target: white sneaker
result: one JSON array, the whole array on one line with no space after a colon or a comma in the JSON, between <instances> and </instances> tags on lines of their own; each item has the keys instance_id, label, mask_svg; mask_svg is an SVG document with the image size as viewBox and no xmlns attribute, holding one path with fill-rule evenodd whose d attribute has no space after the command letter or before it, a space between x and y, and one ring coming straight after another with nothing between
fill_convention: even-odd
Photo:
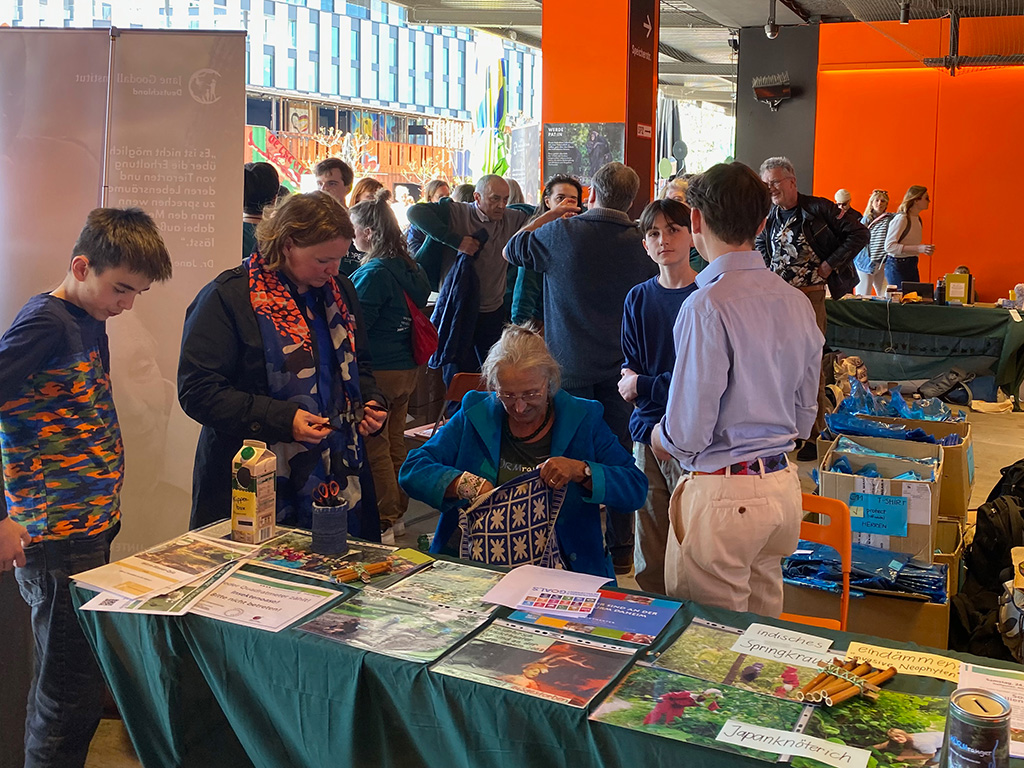
<instances>
[{"instance_id":1,"label":"white sneaker","mask_svg":"<svg viewBox=\"0 0 1024 768\"><path fill-rule=\"evenodd\" d=\"M402 520L398 520L393 523L391 527L391 531L393 532L394 536L401 536L405 534L406 530L405 524Z\"/></svg>"},{"instance_id":2,"label":"white sneaker","mask_svg":"<svg viewBox=\"0 0 1024 768\"><path fill-rule=\"evenodd\" d=\"M395 537L394 526L393 526L381 532L381 543L387 546L396 546Z\"/></svg>"}]
</instances>

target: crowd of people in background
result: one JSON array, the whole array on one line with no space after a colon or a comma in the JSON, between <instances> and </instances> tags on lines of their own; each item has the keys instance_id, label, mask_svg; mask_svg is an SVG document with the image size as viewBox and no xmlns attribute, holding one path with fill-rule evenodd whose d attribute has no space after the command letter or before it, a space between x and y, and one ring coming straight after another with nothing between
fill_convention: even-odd
<instances>
[{"instance_id":1,"label":"crowd of people in background","mask_svg":"<svg viewBox=\"0 0 1024 768\"><path fill-rule=\"evenodd\" d=\"M267 162L244 167L241 262L203 287L186 311L177 379L178 402L202 427L193 467L192 528L229 515L232 458L248 438L266 442L277 457L277 522L310 527L314 492L322 483L338 483L352 537L394 544L411 496L441 511L431 551L458 555L459 513L486 491L532 472L565 498L554 527L560 567L610 577L633 570L642 588L735 610L778 616L782 606L781 558L794 551L801 516L799 479L788 454L811 459L825 411L823 356L826 299L918 280L918 258L935 250L923 241L921 214L930 204L927 188L911 186L894 214L886 191L874 190L862 215L844 189L833 200L802 194L791 161L772 156L756 171L736 162L675 179L635 217L640 180L635 170L615 161L595 167L588 190L570 175L549 178L534 207L514 180L490 174L469 185L430 180L417 203L411 184L390 189L334 157L315 165L318 192L290 192ZM79 766L98 721L102 683L70 604L69 576L107 561L118 523L123 460L110 386L105 320L128 309L150 283L171 278L171 261L152 219L139 210L96 209L74 247L69 270L59 288L31 299L0 340L0 415L6 500L0 508L0 572L15 568L31 613L41 667L30 694L27 752ZM447 384L460 372L482 377L480 386L425 444L406 455L404 432L410 400L423 375L423 349L415 334L433 292L436 341L426 353ZM61 675L69 666L82 667L73 685Z\"/></svg>"},{"instance_id":2,"label":"crowd of people in background","mask_svg":"<svg viewBox=\"0 0 1024 768\"><path fill-rule=\"evenodd\" d=\"M481 372L508 324L539 334L560 371L558 388L574 397L600 402L604 422L622 447L632 452L649 485L648 501L629 510L606 504L605 545L616 573L635 571L640 586L664 592L668 500L681 475L679 462L659 458L651 443L652 432L665 413L675 357L672 329L685 301L697 288L696 277L710 265L690 231L689 189L695 174L674 176L637 221L629 215L640 181L632 169L612 161L595 170L586 201L580 180L564 174L551 177L540 192L538 205L528 204L517 181L492 174L456 187L439 178L424 185L418 203L407 185L396 185L394 195L370 175L356 181L349 165L330 157L315 166L318 187L347 209L356 231L338 270L350 279L360 307L376 384L390 408L388 428L365 439L384 541L404 532L402 517L409 501L399 481L406 458L403 433L410 398L421 378L410 345L413 311L425 308L430 291L438 292L432 318L440 339L430 365L440 369L446 386L456 374ZM854 208L851 192L840 188L832 200L800 193L795 168L786 157L769 157L758 171L771 202L752 242L767 268L806 298L819 334L826 332L825 299L851 293L884 295L888 286L918 280L918 255L933 253L934 245L922 244L921 214L929 205L927 188L912 185L896 212L889 211L889 192L874 189L863 214ZM268 163L246 165L243 258L261 255L255 228L280 202L279 183ZM813 459L827 406L824 369L819 366L813 422L807 434L796 435L797 459ZM441 552L451 536L440 535L434 545ZM457 482L441 490L457 498Z\"/></svg>"}]
</instances>

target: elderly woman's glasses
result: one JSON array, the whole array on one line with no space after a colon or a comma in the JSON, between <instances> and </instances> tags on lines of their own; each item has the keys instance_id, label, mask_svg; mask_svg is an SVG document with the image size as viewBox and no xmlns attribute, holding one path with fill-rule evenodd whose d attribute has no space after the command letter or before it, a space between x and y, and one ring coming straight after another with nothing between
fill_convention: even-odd
<instances>
[{"instance_id":1,"label":"elderly woman's glasses","mask_svg":"<svg viewBox=\"0 0 1024 768\"><path fill-rule=\"evenodd\" d=\"M530 405L540 403L546 396L545 391L533 391L519 394L497 392L497 396L502 403L506 406L514 405L516 401L521 400L525 403Z\"/></svg>"}]
</instances>

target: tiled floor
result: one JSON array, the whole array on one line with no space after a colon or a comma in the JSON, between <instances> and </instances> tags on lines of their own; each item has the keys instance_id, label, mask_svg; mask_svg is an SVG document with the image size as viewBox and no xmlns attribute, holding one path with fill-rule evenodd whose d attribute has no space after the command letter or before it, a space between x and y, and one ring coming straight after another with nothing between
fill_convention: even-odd
<instances>
[{"instance_id":1,"label":"tiled floor","mask_svg":"<svg viewBox=\"0 0 1024 768\"><path fill-rule=\"evenodd\" d=\"M989 492L998 480L1000 468L1024 457L1024 413L996 414L972 413L970 417L975 448L976 482L971 504L972 509L984 502ZM87 768L131 768L139 765L122 723L117 720L104 720L94 740L87 764ZM406 532L395 541L400 546L416 547L419 534L433 533L438 517L437 512L416 501L412 501L406 516ZM809 474L815 463L807 462L799 465L805 490L813 490L813 482ZM621 587L638 588L631 574L617 580Z\"/></svg>"}]
</instances>

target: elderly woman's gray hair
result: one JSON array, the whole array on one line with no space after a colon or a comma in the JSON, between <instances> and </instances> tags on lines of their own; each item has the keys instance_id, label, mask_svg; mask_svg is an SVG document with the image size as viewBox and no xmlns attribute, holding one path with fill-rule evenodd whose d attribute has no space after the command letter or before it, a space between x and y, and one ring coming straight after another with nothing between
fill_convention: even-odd
<instances>
[{"instance_id":1,"label":"elderly woman's gray hair","mask_svg":"<svg viewBox=\"0 0 1024 768\"><path fill-rule=\"evenodd\" d=\"M490 391L498 391L498 379L503 370L513 369L521 371L536 369L543 372L548 381L550 397L559 390L561 379L560 367L550 353L541 335L527 326L508 325L504 329L499 339L492 347L481 368L481 372Z\"/></svg>"}]
</instances>

